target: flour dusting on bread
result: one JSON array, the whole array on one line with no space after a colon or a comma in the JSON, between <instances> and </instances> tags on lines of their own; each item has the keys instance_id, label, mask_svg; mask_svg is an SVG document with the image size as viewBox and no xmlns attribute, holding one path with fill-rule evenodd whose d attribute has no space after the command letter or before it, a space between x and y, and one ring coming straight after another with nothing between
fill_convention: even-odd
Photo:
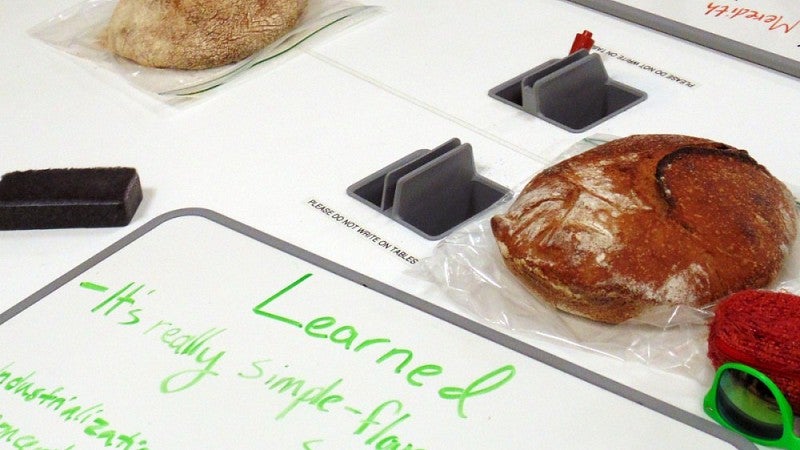
<instances>
[{"instance_id":1,"label":"flour dusting on bread","mask_svg":"<svg viewBox=\"0 0 800 450\"><path fill-rule=\"evenodd\" d=\"M776 276L796 233L797 213L787 188L743 151L707 139L675 135L640 135L616 140L561 162L534 177L505 214L492 217L492 229L507 267L531 290L560 309L603 322L619 323L659 304L684 304L701 307L737 290L763 286Z\"/></svg>"}]
</instances>

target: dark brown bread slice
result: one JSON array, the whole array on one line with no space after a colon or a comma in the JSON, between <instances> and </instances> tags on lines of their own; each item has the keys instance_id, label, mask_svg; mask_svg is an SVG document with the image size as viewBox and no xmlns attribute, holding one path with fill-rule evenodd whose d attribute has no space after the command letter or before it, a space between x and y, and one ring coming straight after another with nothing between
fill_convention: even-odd
<instances>
[{"instance_id":1,"label":"dark brown bread slice","mask_svg":"<svg viewBox=\"0 0 800 450\"><path fill-rule=\"evenodd\" d=\"M0 178L0 230L70 228L115 227L129 224L143 197L138 173L134 168L111 167L107 168L84 168L32 170L7 173Z\"/></svg>"},{"instance_id":2,"label":"dark brown bread slice","mask_svg":"<svg viewBox=\"0 0 800 450\"><path fill-rule=\"evenodd\" d=\"M763 286L776 276L796 232L796 212L788 190L744 152L706 139L674 135L640 135L616 140L562 162L538 174L525 188L506 213L492 218L492 228L507 267L533 291L562 310L607 323L617 323L628 319L657 304L705 305L742 288Z\"/></svg>"}]
</instances>

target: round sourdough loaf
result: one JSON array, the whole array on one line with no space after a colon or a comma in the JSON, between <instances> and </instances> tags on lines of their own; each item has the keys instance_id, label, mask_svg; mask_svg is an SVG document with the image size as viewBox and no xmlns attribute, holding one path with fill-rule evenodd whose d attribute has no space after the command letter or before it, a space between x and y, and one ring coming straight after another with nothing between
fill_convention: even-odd
<instances>
[{"instance_id":1,"label":"round sourdough loaf","mask_svg":"<svg viewBox=\"0 0 800 450\"><path fill-rule=\"evenodd\" d=\"M105 33L105 45L112 52L146 66L182 69L202 69L224 65L246 58L283 35L295 25L306 6L307 0L119 0Z\"/></svg>"},{"instance_id":2,"label":"round sourdough loaf","mask_svg":"<svg viewBox=\"0 0 800 450\"><path fill-rule=\"evenodd\" d=\"M767 285L778 273L797 232L797 214L791 194L785 186L742 150L705 139L676 135L637 135L609 142L546 169L531 180L505 214L492 217L491 226L506 265L532 291L561 310L601 322L618 323L636 316L650 307L663 304L701 307L733 292Z\"/></svg>"}]
</instances>

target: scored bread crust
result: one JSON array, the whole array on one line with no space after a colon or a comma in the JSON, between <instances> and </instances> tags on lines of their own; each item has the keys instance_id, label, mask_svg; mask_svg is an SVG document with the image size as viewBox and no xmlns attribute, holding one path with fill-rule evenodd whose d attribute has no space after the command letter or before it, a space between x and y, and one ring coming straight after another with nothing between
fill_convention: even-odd
<instances>
[{"instance_id":1,"label":"scored bread crust","mask_svg":"<svg viewBox=\"0 0 800 450\"><path fill-rule=\"evenodd\" d=\"M797 232L797 214L790 191L745 152L707 139L676 135L637 135L612 141L552 166L531 179L506 213L493 217L490 224L506 266L530 289L558 309L601 322L620 323L660 304L702 307L724 296L743 289L763 287L777 276Z\"/></svg>"},{"instance_id":2,"label":"scored bread crust","mask_svg":"<svg viewBox=\"0 0 800 450\"><path fill-rule=\"evenodd\" d=\"M220 66L244 59L277 39L294 27L306 6L307 0L119 0L103 36L105 46L114 53L146 66L162 68L189 69L202 69Z\"/></svg>"}]
</instances>

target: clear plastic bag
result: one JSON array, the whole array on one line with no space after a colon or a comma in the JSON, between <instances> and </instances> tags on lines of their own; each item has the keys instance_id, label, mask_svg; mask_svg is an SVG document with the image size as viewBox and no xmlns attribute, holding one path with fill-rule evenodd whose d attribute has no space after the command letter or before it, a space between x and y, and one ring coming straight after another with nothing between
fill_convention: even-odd
<instances>
[{"instance_id":1,"label":"clear plastic bag","mask_svg":"<svg viewBox=\"0 0 800 450\"><path fill-rule=\"evenodd\" d=\"M438 244L431 256L422 260L418 274L444 287L449 297L479 317L493 324L518 333L538 336L625 360L634 360L670 372L682 374L709 383L714 370L707 358L707 323L714 314L711 308L700 309L687 306L665 306L652 309L640 316L617 325L608 325L558 311L550 305L538 299L506 268L491 230L489 218L505 210L508 205L500 205L482 219L458 230ZM780 275L770 289L800 293L800 245L795 243ZM607 135L595 135L581 141L559 156L558 161L615 138Z\"/></svg>"},{"instance_id":2,"label":"clear plastic bag","mask_svg":"<svg viewBox=\"0 0 800 450\"><path fill-rule=\"evenodd\" d=\"M236 63L220 67L202 70L180 70L145 67L115 55L101 45L100 38L113 12L118 0L86 0L58 14L29 30L31 35L65 52L94 63L125 78L128 82L147 93L154 94L167 103L177 103L182 99L195 98L213 88L225 83L256 65L273 59L291 50L312 37L327 36L334 31L353 24L377 10L375 6L366 6L357 2L341 0L308 0L308 6L295 27L276 41L247 58Z\"/></svg>"}]
</instances>

